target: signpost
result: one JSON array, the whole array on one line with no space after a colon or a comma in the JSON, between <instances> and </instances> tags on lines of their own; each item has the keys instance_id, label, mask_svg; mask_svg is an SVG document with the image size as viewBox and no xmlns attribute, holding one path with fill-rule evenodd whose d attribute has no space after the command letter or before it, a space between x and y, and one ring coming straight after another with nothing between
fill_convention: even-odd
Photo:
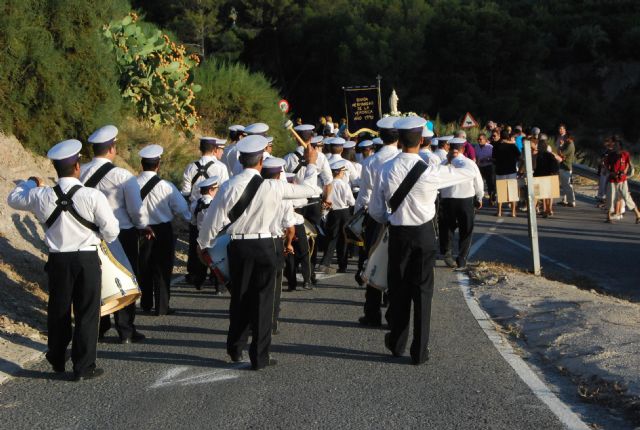
<instances>
[{"instance_id":1,"label":"signpost","mask_svg":"<svg viewBox=\"0 0 640 430\"><path fill-rule=\"evenodd\" d=\"M471 112L467 112L463 119L461 123L461 128L466 129L464 128L468 128L479 127L479 124L475 119L470 113Z\"/></svg>"},{"instance_id":2,"label":"signpost","mask_svg":"<svg viewBox=\"0 0 640 430\"><path fill-rule=\"evenodd\" d=\"M538 234L535 201L535 191L532 165L531 142L528 140L524 140L524 148L526 175L527 202L528 214L528 227L531 244L533 272L538 277L541 273Z\"/></svg>"},{"instance_id":3,"label":"signpost","mask_svg":"<svg viewBox=\"0 0 640 430\"><path fill-rule=\"evenodd\" d=\"M287 100L285 99L283 99L278 102L278 106L284 115L285 114L289 112L290 106Z\"/></svg>"}]
</instances>

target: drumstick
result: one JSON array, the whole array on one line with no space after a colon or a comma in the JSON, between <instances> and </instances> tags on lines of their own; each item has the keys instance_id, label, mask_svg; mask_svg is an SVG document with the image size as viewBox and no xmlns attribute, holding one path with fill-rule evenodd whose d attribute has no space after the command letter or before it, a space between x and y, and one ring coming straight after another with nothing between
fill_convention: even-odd
<instances>
[{"instance_id":1,"label":"drumstick","mask_svg":"<svg viewBox=\"0 0 640 430\"><path fill-rule=\"evenodd\" d=\"M300 137L298 133L294 130L292 121L291 120L287 120L284 124L284 128L290 131L303 148L307 148L307 143Z\"/></svg>"}]
</instances>

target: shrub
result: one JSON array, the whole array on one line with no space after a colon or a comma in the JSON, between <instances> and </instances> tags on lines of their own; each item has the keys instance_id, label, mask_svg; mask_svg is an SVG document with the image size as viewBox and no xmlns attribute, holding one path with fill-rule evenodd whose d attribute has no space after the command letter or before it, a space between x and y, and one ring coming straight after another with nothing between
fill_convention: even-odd
<instances>
[{"instance_id":1,"label":"shrub","mask_svg":"<svg viewBox=\"0 0 640 430\"><path fill-rule=\"evenodd\" d=\"M128 3L123 0L110 1L102 0L88 2L81 0L51 1L43 0L6 0L0 8L0 81L0 125L6 132L14 134L28 147L42 153L57 141L67 138L85 139L96 127L118 119L122 104L117 83L117 69L99 32L103 24L128 10Z\"/></svg>"},{"instance_id":2,"label":"shrub","mask_svg":"<svg viewBox=\"0 0 640 430\"><path fill-rule=\"evenodd\" d=\"M199 64L199 58L195 55L186 55L186 48L171 41L169 36L158 30L146 32L136 23L138 16L133 11L125 17L114 21L104 27L104 36L111 42L120 74L119 82L123 98L134 104L138 117L149 120L155 125L166 124L179 126L189 133L197 124L197 114L193 103L196 93L200 90L199 86L193 84L192 70Z\"/></svg>"},{"instance_id":3,"label":"shrub","mask_svg":"<svg viewBox=\"0 0 640 430\"><path fill-rule=\"evenodd\" d=\"M209 132L222 136L226 135L228 126L236 123L245 125L256 122L266 122L270 127L269 135L274 136L274 153L281 156L296 146L282 125L285 118L278 108L279 94L272 86L270 81L261 73L251 73L244 65L223 63L213 60L207 60L195 71L195 82L202 86L202 90L196 99L197 110L202 119L200 126L205 132Z\"/></svg>"}]
</instances>

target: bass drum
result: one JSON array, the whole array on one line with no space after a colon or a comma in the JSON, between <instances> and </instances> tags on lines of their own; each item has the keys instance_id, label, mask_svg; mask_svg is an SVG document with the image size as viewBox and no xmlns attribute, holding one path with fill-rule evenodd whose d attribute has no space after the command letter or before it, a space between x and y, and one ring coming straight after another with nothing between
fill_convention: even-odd
<instances>
[{"instance_id":1,"label":"bass drum","mask_svg":"<svg viewBox=\"0 0 640 430\"><path fill-rule=\"evenodd\" d=\"M101 304L100 315L103 316L111 314L133 303L139 298L141 294L135 274L120 242L117 239L107 245L103 240L97 250L101 263L102 275Z\"/></svg>"},{"instance_id":2,"label":"bass drum","mask_svg":"<svg viewBox=\"0 0 640 430\"><path fill-rule=\"evenodd\" d=\"M353 215L344 228L344 232L348 242L355 244L358 246L364 246L364 240L363 236L365 213L365 209L360 209Z\"/></svg>"},{"instance_id":3,"label":"bass drum","mask_svg":"<svg viewBox=\"0 0 640 430\"><path fill-rule=\"evenodd\" d=\"M388 271L389 251L389 235L388 228L385 226L381 232L376 242L372 247L371 251L367 260L361 276L367 284L382 291L386 291L388 287L387 275Z\"/></svg>"},{"instance_id":4,"label":"bass drum","mask_svg":"<svg viewBox=\"0 0 640 430\"><path fill-rule=\"evenodd\" d=\"M224 233L219 235L214 239L212 247L207 249L210 260L208 263L218 280L225 284L230 283L230 272L228 256L228 246L231 240L231 235Z\"/></svg>"}]
</instances>

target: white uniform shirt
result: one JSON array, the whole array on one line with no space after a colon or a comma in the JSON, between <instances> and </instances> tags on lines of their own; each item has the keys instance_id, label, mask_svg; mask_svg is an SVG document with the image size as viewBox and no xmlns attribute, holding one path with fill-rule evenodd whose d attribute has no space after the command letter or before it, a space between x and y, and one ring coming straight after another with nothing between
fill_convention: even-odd
<instances>
[{"instance_id":1,"label":"white uniform shirt","mask_svg":"<svg viewBox=\"0 0 640 430\"><path fill-rule=\"evenodd\" d=\"M239 155L236 146L237 144L233 143L225 147L223 151L222 160L223 164L227 167L228 175L231 176L233 167L238 159Z\"/></svg>"},{"instance_id":2,"label":"white uniform shirt","mask_svg":"<svg viewBox=\"0 0 640 430\"><path fill-rule=\"evenodd\" d=\"M453 186L444 188L440 192L442 198L466 198L475 197L481 201L484 195L484 186L482 177L479 169L476 163L472 160L461 154L460 154L451 161L455 168L463 168L461 167L472 168L475 172L475 176L471 179ZM442 164L446 165L447 161Z\"/></svg>"},{"instance_id":3,"label":"white uniform shirt","mask_svg":"<svg viewBox=\"0 0 640 430\"><path fill-rule=\"evenodd\" d=\"M141 229L147 226L148 220L142 208L142 203L140 195L140 188L135 176L125 169L117 167L115 167L105 175L101 181L96 185L95 189L102 192L106 197L113 212L119 223L120 230L130 229L134 227ZM80 180L83 184L104 164L111 161L101 157L96 157L89 162L81 166Z\"/></svg>"},{"instance_id":4,"label":"white uniform shirt","mask_svg":"<svg viewBox=\"0 0 640 430\"><path fill-rule=\"evenodd\" d=\"M344 160L346 163L346 171L343 177L343 180L350 184L351 188L358 187L360 179L361 169L355 167L354 163L350 161L345 159L339 154L328 154L326 157L330 166L334 162L340 160Z\"/></svg>"},{"instance_id":5,"label":"white uniform shirt","mask_svg":"<svg viewBox=\"0 0 640 430\"><path fill-rule=\"evenodd\" d=\"M161 180L158 184L156 184L143 201L143 209L147 212L150 225L153 225L171 222L175 215L180 215L186 221L191 221L191 214L189 207L181 193L173 184L165 180ZM141 189L154 176L156 176L156 172L150 171L144 171L136 178Z\"/></svg>"},{"instance_id":6,"label":"white uniform shirt","mask_svg":"<svg viewBox=\"0 0 640 430\"><path fill-rule=\"evenodd\" d=\"M377 152L363 161L362 175L360 181L360 189L354 210L357 211L364 207L365 208L369 207L372 192L375 185L380 180L380 173L382 169L382 165L386 162L394 158L398 155L398 149L396 145L385 145ZM369 160L366 166L363 162Z\"/></svg>"},{"instance_id":7,"label":"white uniform shirt","mask_svg":"<svg viewBox=\"0 0 640 430\"><path fill-rule=\"evenodd\" d=\"M447 159L448 152L441 148L438 148L434 153L439 159L440 157L441 162L444 161L448 160Z\"/></svg>"},{"instance_id":8,"label":"white uniform shirt","mask_svg":"<svg viewBox=\"0 0 640 430\"><path fill-rule=\"evenodd\" d=\"M238 158L235 163L232 170L232 176L234 176L242 172L244 169ZM263 153L263 161L273 156L269 153L270 152L265 151Z\"/></svg>"},{"instance_id":9,"label":"white uniform shirt","mask_svg":"<svg viewBox=\"0 0 640 430\"><path fill-rule=\"evenodd\" d=\"M333 189L329 199L332 204L331 209L336 210L345 209L354 205L355 201L352 191L348 183L344 181L338 180L334 180L333 185Z\"/></svg>"},{"instance_id":10,"label":"white uniform shirt","mask_svg":"<svg viewBox=\"0 0 640 430\"><path fill-rule=\"evenodd\" d=\"M73 205L77 212L83 219L96 225L99 229L99 234L81 224L69 213L62 211L60 215L50 228L45 228L45 242L50 252L71 252L85 249L100 244L101 236L108 244L116 239L119 233L118 222L104 194L92 188L82 187L72 197ZM56 207L57 196L52 187L37 187L35 181L23 181L8 195L8 205L14 209L32 212L40 222L44 225ZM66 194L74 185L83 185L78 179L70 177L63 177L58 180L61 190Z\"/></svg>"},{"instance_id":11,"label":"white uniform shirt","mask_svg":"<svg viewBox=\"0 0 640 430\"><path fill-rule=\"evenodd\" d=\"M418 154L402 153L384 165L381 174L381 180L374 189L368 213L379 223L390 222L391 225L414 226L422 225L435 217L435 202L437 195L437 190L471 180L475 175L475 171L469 164L457 168L447 165L430 166L426 169L395 212L391 215L388 205L389 200L415 164L422 161Z\"/></svg>"},{"instance_id":12,"label":"white uniform shirt","mask_svg":"<svg viewBox=\"0 0 640 430\"><path fill-rule=\"evenodd\" d=\"M322 193L323 189L322 187L332 183L333 178L329 164L326 157L322 152L318 151L316 164L318 175L316 190L316 192L312 197L319 197ZM290 153L284 156L285 164L284 168L286 172L293 173L300 163L300 160L294 153ZM295 183L300 184L304 182L306 167L302 166L296 174ZM298 145L295 152L302 156L305 149Z\"/></svg>"},{"instance_id":13,"label":"white uniform shirt","mask_svg":"<svg viewBox=\"0 0 640 430\"><path fill-rule=\"evenodd\" d=\"M201 201L206 205L211 203L213 199L209 194L199 197L201 198L197 201L191 202L190 211L192 216L191 223L196 226L198 230L201 228L202 222L206 213L208 209L207 207L203 208L198 214L195 214L196 206L197 208L198 201Z\"/></svg>"},{"instance_id":14,"label":"white uniform shirt","mask_svg":"<svg viewBox=\"0 0 640 430\"><path fill-rule=\"evenodd\" d=\"M194 183L193 179L198 171L198 169L194 162L191 162L186 168L183 175L183 182L181 192L183 196L189 197L190 201L197 201L201 196L199 187L196 185L207 178L202 175L200 175ZM202 167L213 160L213 163L207 170L209 177L216 176L219 178L219 185L229 179L229 174L225 165L214 156L202 156L198 161Z\"/></svg>"},{"instance_id":15,"label":"white uniform shirt","mask_svg":"<svg viewBox=\"0 0 640 430\"><path fill-rule=\"evenodd\" d=\"M315 184L317 180L317 171L315 165L307 165L304 185L295 185L279 180L264 180L246 209L234 223L228 227L227 234L263 234L272 235L272 223L282 200L287 199L297 199L311 197L316 193ZM230 223L228 216L229 212L240 198L247 185L254 176L260 174L256 169L248 168L221 185L206 214L199 232L198 242L202 249L211 247L213 241L219 232Z\"/></svg>"},{"instance_id":16,"label":"white uniform shirt","mask_svg":"<svg viewBox=\"0 0 640 430\"><path fill-rule=\"evenodd\" d=\"M296 225L298 220L294 211L293 204L293 200L282 200L282 201L271 224L270 228L271 232L274 237L283 237L285 229L290 227Z\"/></svg>"},{"instance_id":17,"label":"white uniform shirt","mask_svg":"<svg viewBox=\"0 0 640 430\"><path fill-rule=\"evenodd\" d=\"M431 165L436 165L441 164L442 161L439 156L438 156L431 151L427 149L420 149L419 154L422 159L428 164Z\"/></svg>"}]
</instances>

